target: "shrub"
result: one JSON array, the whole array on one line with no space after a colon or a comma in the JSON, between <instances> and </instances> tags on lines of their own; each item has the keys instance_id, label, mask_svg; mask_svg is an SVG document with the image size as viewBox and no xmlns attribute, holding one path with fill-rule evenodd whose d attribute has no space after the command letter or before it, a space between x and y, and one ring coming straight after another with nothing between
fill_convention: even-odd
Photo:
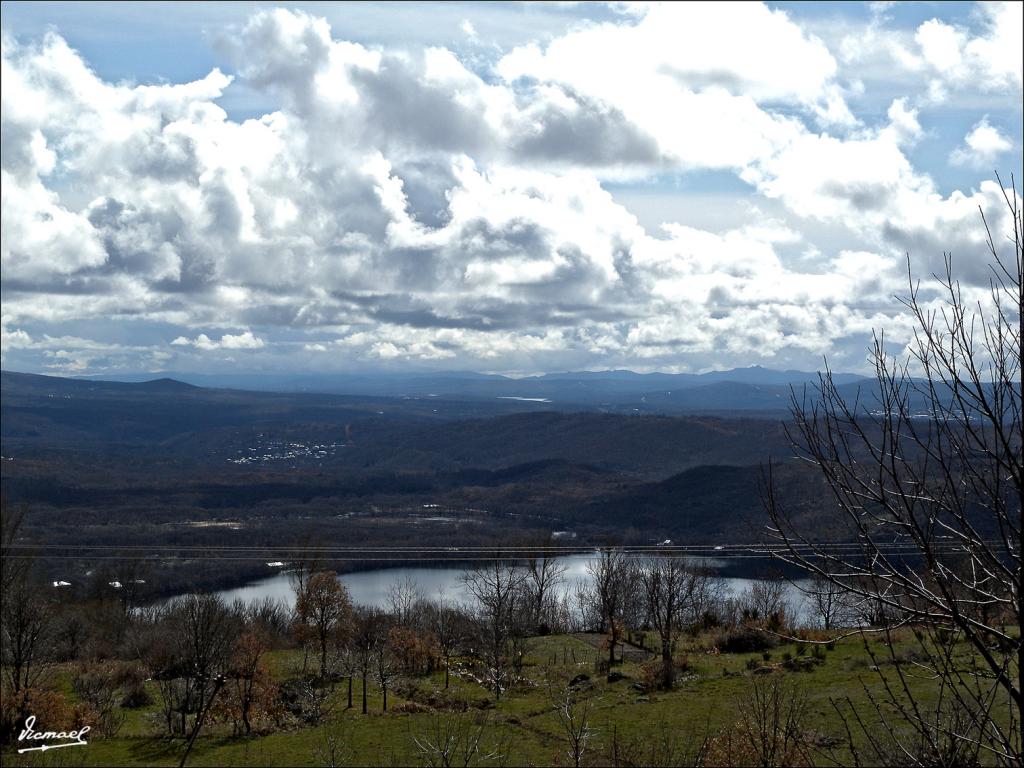
<instances>
[{"instance_id":1,"label":"shrub","mask_svg":"<svg viewBox=\"0 0 1024 768\"><path fill-rule=\"evenodd\" d=\"M123 663L118 666L114 678L118 686L123 693L120 704L121 707L131 709L144 707L149 705L154 701L145 686L146 670L142 665L137 663Z\"/></svg>"},{"instance_id":2,"label":"shrub","mask_svg":"<svg viewBox=\"0 0 1024 768\"><path fill-rule=\"evenodd\" d=\"M758 652L775 648L779 642L774 636L759 630L748 627L740 627L728 631L720 638L718 646L721 651L727 653L743 653Z\"/></svg>"},{"instance_id":3,"label":"shrub","mask_svg":"<svg viewBox=\"0 0 1024 768\"><path fill-rule=\"evenodd\" d=\"M427 712L431 711L429 707L414 701L405 701L391 707L390 710L392 713L405 714L414 714Z\"/></svg>"},{"instance_id":4,"label":"shrub","mask_svg":"<svg viewBox=\"0 0 1024 768\"><path fill-rule=\"evenodd\" d=\"M78 671L72 682L76 695L93 709L96 728L105 737L114 737L125 721L125 714L118 708L125 695L120 682L123 676L121 663L105 662L85 663Z\"/></svg>"},{"instance_id":5,"label":"shrub","mask_svg":"<svg viewBox=\"0 0 1024 768\"><path fill-rule=\"evenodd\" d=\"M646 662L641 665L640 684L636 689L644 692L651 691L659 687L663 679L663 668L660 660Z\"/></svg>"}]
</instances>

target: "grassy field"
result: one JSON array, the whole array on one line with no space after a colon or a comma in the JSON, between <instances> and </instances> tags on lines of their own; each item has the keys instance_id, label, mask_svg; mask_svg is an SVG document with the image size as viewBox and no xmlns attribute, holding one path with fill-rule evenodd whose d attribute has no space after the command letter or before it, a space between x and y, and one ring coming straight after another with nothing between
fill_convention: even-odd
<instances>
[{"instance_id":1,"label":"grassy field","mask_svg":"<svg viewBox=\"0 0 1024 768\"><path fill-rule=\"evenodd\" d=\"M880 694L883 686L862 638L842 638L826 650L785 644L765 653L715 654L708 638L685 638L677 656L684 661L675 690L643 692L634 685L643 675L638 654L631 654L616 670L624 676L611 684L594 671L595 656L604 656L590 636L533 637L524 661L524 682L494 701L493 693L462 676L453 676L449 690L443 691L443 674L401 681L388 696L389 712L383 713L378 689L369 685L369 714L361 715L359 681L355 683L354 709L345 709L345 683L339 683L331 713L319 726L293 725L265 735L234 738L230 723L214 723L203 732L187 762L192 766L430 765L417 743L441 727L485 721L479 755L495 754L493 759L473 764L500 765L573 765L566 738L552 704L552 688L544 681L586 674L591 679L576 685L581 698L590 699L589 723L592 729L584 764L613 764L613 741L622 759L644 764L658 744L672 739L678 760L704 738L726 731L737 721L739 704L748 694L755 678L784 680L797 686L806 706L805 734L818 745L839 744L844 728L832 701L847 698L866 705L866 689ZM115 739L91 734L88 746L23 755L4 750L3 763L10 766L75 765L106 766L177 765L183 753L183 740L163 737L159 706L128 711L128 718ZM271 653L268 660L276 678L283 679L300 659L297 650ZM914 652L910 637L898 637L894 647L909 660ZM468 715L452 715L449 706L468 701ZM922 678L915 683L926 700L931 684ZM887 657L887 651L876 638L876 654Z\"/></svg>"}]
</instances>

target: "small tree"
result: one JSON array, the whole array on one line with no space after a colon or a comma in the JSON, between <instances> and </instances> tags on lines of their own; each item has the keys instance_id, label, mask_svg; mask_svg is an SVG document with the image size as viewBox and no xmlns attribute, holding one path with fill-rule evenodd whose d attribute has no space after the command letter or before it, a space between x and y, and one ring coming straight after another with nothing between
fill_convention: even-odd
<instances>
[{"instance_id":1,"label":"small tree","mask_svg":"<svg viewBox=\"0 0 1024 768\"><path fill-rule=\"evenodd\" d=\"M367 693L368 681L374 669L374 655L378 647L383 641L382 636L385 630L385 624L383 614L377 609L362 608L356 611L350 642L350 650L353 668L361 678L361 708L362 714L367 714Z\"/></svg>"},{"instance_id":2,"label":"small tree","mask_svg":"<svg viewBox=\"0 0 1024 768\"><path fill-rule=\"evenodd\" d=\"M811 765L810 750L805 737L805 724L807 716L806 697L798 687L777 676L753 678L745 696L737 704L737 720L733 726L712 741L707 759L711 764L726 765L752 765L767 768L785 768Z\"/></svg>"},{"instance_id":3,"label":"small tree","mask_svg":"<svg viewBox=\"0 0 1024 768\"><path fill-rule=\"evenodd\" d=\"M721 588L719 582L707 568L691 564L679 557L666 556L650 558L637 567L637 576L641 585L646 607L646 619L657 632L660 640L662 658L660 680L661 687L668 689L674 684L675 670L673 656L677 636L686 622L693 624L701 620L714 603Z\"/></svg>"},{"instance_id":4,"label":"small tree","mask_svg":"<svg viewBox=\"0 0 1024 768\"><path fill-rule=\"evenodd\" d=\"M55 626L53 607L34 575L32 552L16 544L27 510L25 506L12 507L0 496L0 580L2 588L2 599L0 603L0 663L3 673L0 683L4 688L3 695L19 702L15 707L6 706L4 711L16 711L20 720L29 714L26 709L26 691L36 685L51 658L52 643ZM17 724L4 722L3 728L13 730Z\"/></svg>"},{"instance_id":5,"label":"small tree","mask_svg":"<svg viewBox=\"0 0 1024 768\"><path fill-rule=\"evenodd\" d=\"M423 602L423 598L418 586L413 578L407 575L404 577L396 580L389 585L387 592L388 605L395 621L402 627L414 627L419 605Z\"/></svg>"},{"instance_id":6,"label":"small tree","mask_svg":"<svg viewBox=\"0 0 1024 768\"><path fill-rule=\"evenodd\" d=\"M309 578L304 590L300 593L296 605L296 633L299 639L313 642L319 655L321 679L326 679L329 673L328 662L328 653L332 646L337 644L339 636L349 630L352 613L352 606L347 590L338 580L334 573L325 571L315 574Z\"/></svg>"},{"instance_id":7,"label":"small tree","mask_svg":"<svg viewBox=\"0 0 1024 768\"><path fill-rule=\"evenodd\" d=\"M269 647L268 639L264 631L257 627L250 627L237 639L229 662L227 674L228 683L221 701L222 707L233 722L236 734L242 732L246 735L252 734L254 719L271 719L277 715L277 689L263 661L263 657Z\"/></svg>"},{"instance_id":8,"label":"small tree","mask_svg":"<svg viewBox=\"0 0 1024 768\"><path fill-rule=\"evenodd\" d=\"M608 635L608 657L609 675L615 660L615 647L620 641L624 628L623 616L635 576L633 565L628 556L622 549L606 547L601 549L598 557L586 565L593 581L590 589L591 599Z\"/></svg>"},{"instance_id":9,"label":"small tree","mask_svg":"<svg viewBox=\"0 0 1024 768\"><path fill-rule=\"evenodd\" d=\"M410 737L424 765L434 768L467 768L500 761L506 754L501 749L485 750L484 741L490 729L491 721L487 714L464 710L453 711L449 710L433 714L425 727Z\"/></svg>"},{"instance_id":10,"label":"small tree","mask_svg":"<svg viewBox=\"0 0 1024 768\"><path fill-rule=\"evenodd\" d=\"M558 586L563 581L567 567L566 563L552 557L542 544L537 550L529 551L526 562L527 577L524 586L527 595L531 622L534 629L549 627L555 594Z\"/></svg>"},{"instance_id":11,"label":"small tree","mask_svg":"<svg viewBox=\"0 0 1024 768\"><path fill-rule=\"evenodd\" d=\"M502 688L506 681L509 662L509 642L514 633L521 631L518 613L521 606L522 592L525 576L514 564L496 559L464 573L462 579L468 591L476 600L478 612L478 635L483 657L489 668L489 673L496 699L500 698Z\"/></svg>"},{"instance_id":12,"label":"small tree","mask_svg":"<svg viewBox=\"0 0 1024 768\"><path fill-rule=\"evenodd\" d=\"M468 633L467 626L468 621L464 611L446 599L443 592L432 606L429 615L429 622L437 642L437 646L443 660L445 669L445 689L449 687L451 661L457 649Z\"/></svg>"},{"instance_id":13,"label":"small tree","mask_svg":"<svg viewBox=\"0 0 1024 768\"><path fill-rule=\"evenodd\" d=\"M395 655L386 626L381 628L376 645L373 650L373 675L381 691L382 697L382 711L387 712L387 698L389 685L400 674L400 667Z\"/></svg>"},{"instance_id":14,"label":"small tree","mask_svg":"<svg viewBox=\"0 0 1024 768\"><path fill-rule=\"evenodd\" d=\"M823 629L827 631L846 625L850 619L853 612L849 595L846 589L840 586L835 580L831 580L816 574L812 577L810 585L801 589L809 598L810 606L820 621Z\"/></svg>"},{"instance_id":15,"label":"small tree","mask_svg":"<svg viewBox=\"0 0 1024 768\"><path fill-rule=\"evenodd\" d=\"M174 643L171 668L162 670L163 675L177 675L181 681L180 712L183 733L187 732L187 744L179 765L184 766L197 738L218 695L226 683L230 655L240 628L240 617L227 607L219 597L208 595L188 595L179 599L169 613L166 621ZM186 724L188 714L193 714L192 727L188 731Z\"/></svg>"},{"instance_id":16,"label":"small tree","mask_svg":"<svg viewBox=\"0 0 1024 768\"><path fill-rule=\"evenodd\" d=\"M566 743L566 755L574 768L578 768L582 765L596 731L591 722L592 698L589 692L575 690L570 684L565 683L557 687L549 689L549 695Z\"/></svg>"}]
</instances>

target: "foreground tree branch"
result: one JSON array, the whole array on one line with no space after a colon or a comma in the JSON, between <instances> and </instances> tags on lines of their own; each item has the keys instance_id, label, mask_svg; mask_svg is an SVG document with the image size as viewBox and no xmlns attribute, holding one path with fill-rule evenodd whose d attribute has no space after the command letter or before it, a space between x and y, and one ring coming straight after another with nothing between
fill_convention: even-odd
<instances>
[{"instance_id":1,"label":"foreground tree branch","mask_svg":"<svg viewBox=\"0 0 1024 768\"><path fill-rule=\"evenodd\" d=\"M813 393L793 394L790 438L800 458L819 469L831 492L829 504L845 529L842 541L823 542L789 514L772 481L772 466L766 468L763 487L775 557L809 571L820 583L837 587L888 634L902 626L918 640L922 667L938 689L938 703L925 705L904 664L888 646L895 677L883 678L886 705L899 715L899 728L882 717L895 754L918 765L956 755L950 745L972 744L985 761L1019 765L1024 732L1021 715L1024 661L1021 639L1021 542L1024 471L1021 406L1024 275L1020 198L1014 189L1003 191L1012 229L1007 245L997 244L983 215L992 277L985 295L955 280L952 257L946 253L943 272L924 288L911 274L907 296L901 300L914 320L915 332L902 360L887 354L884 334L876 335L872 352L875 376L872 398L839 387L826 369ZM880 715L882 702L871 699Z\"/></svg>"}]
</instances>

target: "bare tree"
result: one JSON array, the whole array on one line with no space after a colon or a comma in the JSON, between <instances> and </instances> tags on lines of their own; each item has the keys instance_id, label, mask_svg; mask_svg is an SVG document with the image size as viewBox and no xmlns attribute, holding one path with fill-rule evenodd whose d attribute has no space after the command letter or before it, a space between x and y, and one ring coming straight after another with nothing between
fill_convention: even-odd
<instances>
[{"instance_id":1,"label":"bare tree","mask_svg":"<svg viewBox=\"0 0 1024 768\"><path fill-rule=\"evenodd\" d=\"M787 582L779 578L772 579L758 579L748 586L740 596L739 603L742 621L760 623L774 631L782 630L786 626L788 619L788 606L786 594Z\"/></svg>"},{"instance_id":2,"label":"bare tree","mask_svg":"<svg viewBox=\"0 0 1024 768\"><path fill-rule=\"evenodd\" d=\"M464 573L462 579L468 591L475 599L477 605L479 637L483 659L488 666L490 679L496 700L500 698L501 692L507 681L509 661L509 642L514 633L520 631L518 611L520 607L525 574L512 563L497 558Z\"/></svg>"},{"instance_id":3,"label":"bare tree","mask_svg":"<svg viewBox=\"0 0 1024 768\"><path fill-rule=\"evenodd\" d=\"M563 581L567 566L564 562L552 557L542 547L535 551L530 551L526 559L527 575L525 587L528 596L531 621L535 629L550 625L550 615L553 611L553 604L558 585Z\"/></svg>"},{"instance_id":4,"label":"bare tree","mask_svg":"<svg viewBox=\"0 0 1024 768\"><path fill-rule=\"evenodd\" d=\"M811 608L821 622L822 628L827 631L846 625L853 615L853 608L848 591L835 580L831 580L815 573L809 586L801 587L801 591L808 596Z\"/></svg>"},{"instance_id":5,"label":"bare tree","mask_svg":"<svg viewBox=\"0 0 1024 768\"><path fill-rule=\"evenodd\" d=\"M434 768L466 768L492 762L499 763L506 753L499 744L498 749L488 750L484 748L483 741L490 729L491 721L488 715L471 711L444 711L433 714L425 728L412 736L412 741L425 765Z\"/></svg>"},{"instance_id":6,"label":"bare tree","mask_svg":"<svg viewBox=\"0 0 1024 768\"><path fill-rule=\"evenodd\" d=\"M367 686L374 667L374 654L379 644L383 642L384 626L384 618L380 610L369 608L361 608L356 610L350 642L350 652L352 656L352 667L361 677L361 708L362 714L367 714Z\"/></svg>"},{"instance_id":7,"label":"bare tree","mask_svg":"<svg viewBox=\"0 0 1024 768\"><path fill-rule=\"evenodd\" d=\"M387 601L392 614L399 625L405 627L409 627L413 625L417 610L417 605L422 603L423 597L415 580L407 575L390 583L387 592Z\"/></svg>"},{"instance_id":8,"label":"bare tree","mask_svg":"<svg viewBox=\"0 0 1024 768\"><path fill-rule=\"evenodd\" d=\"M231 651L241 626L240 617L228 608L219 597L208 595L187 595L177 601L168 616L168 628L174 637L176 670L183 680L183 693L180 710L183 734L186 730L186 720L188 713L194 715L191 729L188 733L186 748L179 764L184 766L214 702L226 682Z\"/></svg>"},{"instance_id":9,"label":"bare tree","mask_svg":"<svg viewBox=\"0 0 1024 768\"><path fill-rule=\"evenodd\" d=\"M0 520L2 527L0 538L0 571L3 591L0 600L0 665L2 669L2 695L11 697L12 707L5 707L6 712L15 712L17 722L4 720L0 727L0 736L5 738L30 714L27 709L29 692L42 676L53 656L53 641L56 628L53 605L35 574L33 553L15 548L18 535L26 513L25 506L12 508L0 500Z\"/></svg>"},{"instance_id":10,"label":"bare tree","mask_svg":"<svg viewBox=\"0 0 1024 768\"><path fill-rule=\"evenodd\" d=\"M47 595L33 578L30 570L22 569L15 572L4 592L0 609L0 643L2 647L2 665L5 681L15 695L33 686L45 669L49 658L50 641L54 625L53 610Z\"/></svg>"},{"instance_id":11,"label":"bare tree","mask_svg":"<svg viewBox=\"0 0 1024 768\"><path fill-rule=\"evenodd\" d=\"M569 682L564 682L561 686L549 689L549 694L563 734L566 742L566 754L574 768L580 768L590 747L590 742L597 732L591 723L592 697L590 692L577 690Z\"/></svg>"},{"instance_id":12,"label":"bare tree","mask_svg":"<svg viewBox=\"0 0 1024 768\"><path fill-rule=\"evenodd\" d=\"M9 505L5 496L0 496L0 590L5 594L17 579L30 569L32 560L30 554L15 550L17 539L27 513L27 507L23 504L15 506Z\"/></svg>"},{"instance_id":13,"label":"bare tree","mask_svg":"<svg viewBox=\"0 0 1024 768\"><path fill-rule=\"evenodd\" d=\"M317 747L317 754L320 759L320 763L328 768L342 768L356 764L356 753L351 736L351 721L345 717L340 717L321 729L321 734Z\"/></svg>"},{"instance_id":14,"label":"bare tree","mask_svg":"<svg viewBox=\"0 0 1024 768\"><path fill-rule=\"evenodd\" d=\"M432 604L428 614L430 628L433 632L437 640L437 645L445 664L445 688L449 688L451 660L457 649L467 634L467 618L464 611L447 599L442 591L439 595L437 601Z\"/></svg>"},{"instance_id":15,"label":"bare tree","mask_svg":"<svg viewBox=\"0 0 1024 768\"><path fill-rule=\"evenodd\" d=\"M307 534L301 538L298 544L299 551L292 563L289 572L289 579L297 598L305 591L309 580L316 574L324 571L326 567L323 555L319 548L313 543L315 539L312 535Z\"/></svg>"},{"instance_id":16,"label":"bare tree","mask_svg":"<svg viewBox=\"0 0 1024 768\"><path fill-rule=\"evenodd\" d=\"M387 627L385 622L379 633L377 642L373 650L373 675L382 693L382 711L387 711L387 697L389 685L399 674L399 666L395 658L394 653L388 638Z\"/></svg>"},{"instance_id":17,"label":"bare tree","mask_svg":"<svg viewBox=\"0 0 1024 768\"><path fill-rule=\"evenodd\" d=\"M803 765L810 765L809 750L804 734L807 711L806 697L797 686L775 675L768 677L754 678L745 697L739 701L737 707L739 718L728 738L735 739L739 743L731 746L735 751L753 758L752 763L763 768Z\"/></svg>"},{"instance_id":18,"label":"bare tree","mask_svg":"<svg viewBox=\"0 0 1024 768\"><path fill-rule=\"evenodd\" d=\"M598 557L590 562L587 567L592 579L591 591L592 601L608 635L609 655L608 659L609 675L615 660L615 647L620 642L624 629L623 620L627 601L634 576L633 565L628 556L623 550L612 547L606 547L601 549Z\"/></svg>"},{"instance_id":19,"label":"bare tree","mask_svg":"<svg viewBox=\"0 0 1024 768\"><path fill-rule=\"evenodd\" d=\"M687 564L681 557L651 557L637 568L639 580L642 585L647 607L647 619L659 634L662 660L661 686L669 690L674 684L674 669L673 656L676 639L682 625L687 620L696 620L704 609L712 582L706 570Z\"/></svg>"},{"instance_id":20,"label":"bare tree","mask_svg":"<svg viewBox=\"0 0 1024 768\"><path fill-rule=\"evenodd\" d=\"M355 647L355 634L358 628L358 619L354 616L349 630L343 638L341 643L337 647L337 660L339 672L345 677L347 684L347 700L346 709L351 709L353 705L353 677L360 672L359 655Z\"/></svg>"},{"instance_id":21,"label":"bare tree","mask_svg":"<svg viewBox=\"0 0 1024 768\"><path fill-rule=\"evenodd\" d=\"M768 467L765 498L779 557L837 585L870 609L890 641L895 628L910 627L917 640L917 665L929 669L949 708L939 713L924 705L890 642L888 646L897 680L885 683L887 705L893 708L904 731L891 734L909 760L923 765L950 737L979 743L987 761L1019 765L1024 732L1021 715L1024 657L1019 629L1024 611L1021 592L1021 540L1024 475L1021 348L1024 311L1024 261L1020 198L1013 188L1003 192L1012 229L1007 242L1012 254L997 246L983 214L991 263L988 289L962 285L954 277L951 255L933 285L924 287L912 277L904 303L916 326L905 360L887 355L884 335L877 335L873 350L875 403L846 396L826 370L813 396L794 397L792 438L800 456L818 469L828 485L837 517L846 528L841 542L824 543L789 514L773 488ZM970 730L954 712L969 713ZM948 652L950 636L956 640L957 653Z\"/></svg>"}]
</instances>

